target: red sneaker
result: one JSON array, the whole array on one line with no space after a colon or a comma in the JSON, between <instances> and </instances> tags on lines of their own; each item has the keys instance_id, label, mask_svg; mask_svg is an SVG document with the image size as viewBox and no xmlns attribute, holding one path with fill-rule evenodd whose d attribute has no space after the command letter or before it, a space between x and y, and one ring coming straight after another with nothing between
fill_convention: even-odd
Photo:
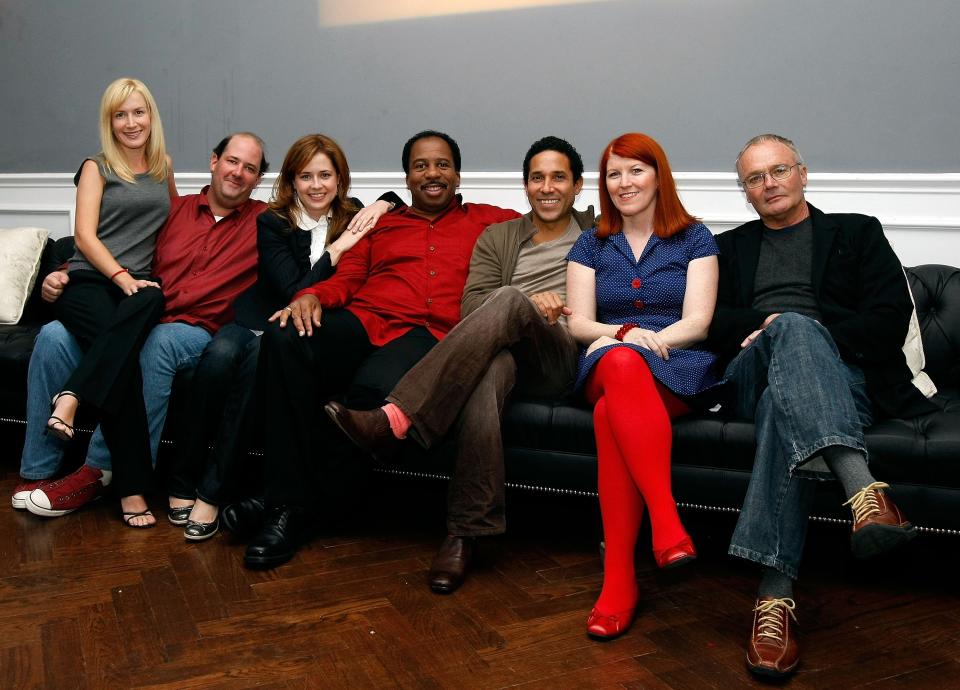
<instances>
[{"instance_id":1,"label":"red sneaker","mask_svg":"<svg viewBox=\"0 0 960 690\"><path fill-rule=\"evenodd\" d=\"M15 486L11 501L13 509L20 510L26 510L27 499L30 493L34 490L40 488L53 481L51 478L36 480L27 480L21 478L21 482Z\"/></svg>"},{"instance_id":2,"label":"red sneaker","mask_svg":"<svg viewBox=\"0 0 960 690\"><path fill-rule=\"evenodd\" d=\"M33 514L48 517L55 517L64 515L74 511L102 495L105 489L102 479L104 474L98 469L84 465L76 471L31 492L26 501L26 509Z\"/></svg>"}]
</instances>

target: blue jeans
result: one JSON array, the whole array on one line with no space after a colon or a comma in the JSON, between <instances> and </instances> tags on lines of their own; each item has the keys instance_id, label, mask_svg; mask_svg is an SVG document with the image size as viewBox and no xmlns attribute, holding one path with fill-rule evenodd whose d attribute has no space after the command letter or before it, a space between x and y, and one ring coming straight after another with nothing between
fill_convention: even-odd
<instances>
[{"instance_id":1,"label":"blue jeans","mask_svg":"<svg viewBox=\"0 0 960 690\"><path fill-rule=\"evenodd\" d=\"M44 479L55 475L62 460L63 442L43 433L50 413L50 399L61 390L83 354L73 337L58 320L43 326L37 337L28 370L27 427L21 463L20 475L25 479ZM151 455L155 463L161 434L164 426L173 379L179 370L195 367L211 336L204 328L181 323L164 323L156 326L149 335L141 351L140 358L143 379L145 407L149 426ZM106 471L111 468L110 453L98 426L91 439L85 464Z\"/></svg>"},{"instance_id":2,"label":"blue jeans","mask_svg":"<svg viewBox=\"0 0 960 690\"><path fill-rule=\"evenodd\" d=\"M736 414L755 421L757 449L749 486L728 553L775 568L796 580L802 553L816 484L809 479L830 478L830 473L813 471L814 463L807 463L826 447L840 445L864 452L863 428L872 422L872 412L861 369L843 362L829 332L817 322L800 314L786 313L774 320L761 334L728 365L725 375L734 391Z\"/></svg>"}]
</instances>

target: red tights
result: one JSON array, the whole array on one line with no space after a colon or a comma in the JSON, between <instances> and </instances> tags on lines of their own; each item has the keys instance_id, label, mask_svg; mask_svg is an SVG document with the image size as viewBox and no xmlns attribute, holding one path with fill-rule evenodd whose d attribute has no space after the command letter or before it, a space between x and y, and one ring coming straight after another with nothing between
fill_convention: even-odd
<instances>
[{"instance_id":1,"label":"red tights","mask_svg":"<svg viewBox=\"0 0 960 690\"><path fill-rule=\"evenodd\" d=\"M654 550L668 549L688 536L680 521L671 490L670 464L672 435L671 420L689 412L688 406L655 379L641 354L626 347L616 347L605 354L590 374L586 387L587 399L595 403L593 416L598 455L598 486L605 542L604 583L596 608L603 613L612 614L634 608L638 597L634 564L636 543L645 503L650 513Z\"/></svg>"}]
</instances>

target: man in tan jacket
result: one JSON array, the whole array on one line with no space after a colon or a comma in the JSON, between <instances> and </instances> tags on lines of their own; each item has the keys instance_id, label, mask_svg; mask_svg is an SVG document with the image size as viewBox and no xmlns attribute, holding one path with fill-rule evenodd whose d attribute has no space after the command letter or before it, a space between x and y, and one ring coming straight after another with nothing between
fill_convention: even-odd
<instances>
[{"instance_id":1,"label":"man in tan jacket","mask_svg":"<svg viewBox=\"0 0 960 690\"><path fill-rule=\"evenodd\" d=\"M556 137L546 137L532 144L523 161L524 186L532 211L522 217L488 227L476 242L461 306L462 321L397 383L383 408L367 412L352 411L335 402L326 407L332 419L359 446L383 461L407 434L425 448L431 448L451 430L456 436L456 459L448 494L447 519L448 533L431 566L428 581L433 592L451 593L461 585L472 557L475 537L504 533L505 529L504 465L500 423L505 400L515 385L526 393L555 398L569 389L575 379L579 349L565 326L566 255L582 231L594 227L593 207L582 213L572 208L582 186L583 160L570 143Z\"/></svg>"}]
</instances>

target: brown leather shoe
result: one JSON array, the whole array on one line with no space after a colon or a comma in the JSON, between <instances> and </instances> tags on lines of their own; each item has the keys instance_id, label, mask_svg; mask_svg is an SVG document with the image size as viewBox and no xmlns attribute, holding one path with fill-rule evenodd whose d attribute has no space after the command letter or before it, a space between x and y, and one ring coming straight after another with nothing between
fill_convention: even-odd
<instances>
[{"instance_id":1,"label":"brown leather shoe","mask_svg":"<svg viewBox=\"0 0 960 690\"><path fill-rule=\"evenodd\" d=\"M851 535L851 546L854 556L861 559L879 555L911 540L916 536L916 528L906 520L892 500L882 490L890 487L887 483L873 482L858 492L843 505L851 505L854 522Z\"/></svg>"},{"instance_id":2,"label":"brown leather shoe","mask_svg":"<svg viewBox=\"0 0 960 690\"><path fill-rule=\"evenodd\" d=\"M464 582L468 568L473 556L475 539L471 537L463 537L448 535L441 545L431 565L428 577L429 585L432 591L436 593L447 594L454 592Z\"/></svg>"},{"instance_id":3,"label":"brown leather shoe","mask_svg":"<svg viewBox=\"0 0 960 690\"><path fill-rule=\"evenodd\" d=\"M330 401L324 408L330 418L348 437L352 442L379 462L386 463L395 455L401 442L393 435L386 413L380 408L368 411L352 411L336 401Z\"/></svg>"},{"instance_id":4,"label":"brown leather shoe","mask_svg":"<svg viewBox=\"0 0 960 690\"><path fill-rule=\"evenodd\" d=\"M764 597L758 600L754 612L752 632L747 652L747 665L750 672L756 675L774 678L785 678L795 671L799 663L799 647L795 632L796 618L793 612L796 605L792 599Z\"/></svg>"}]
</instances>

